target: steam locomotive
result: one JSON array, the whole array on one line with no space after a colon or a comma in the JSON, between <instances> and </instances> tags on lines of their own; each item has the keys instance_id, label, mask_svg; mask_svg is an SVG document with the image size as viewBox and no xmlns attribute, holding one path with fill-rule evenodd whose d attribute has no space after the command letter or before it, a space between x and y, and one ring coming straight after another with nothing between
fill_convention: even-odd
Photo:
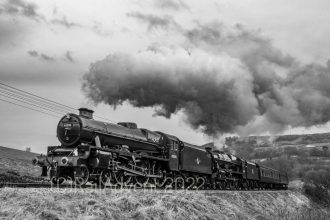
<instances>
[{"instance_id":1,"label":"steam locomotive","mask_svg":"<svg viewBox=\"0 0 330 220\"><path fill-rule=\"evenodd\" d=\"M42 167L42 176L49 176L53 184L60 184L66 180L71 180L80 186L89 182L104 186L108 184L117 184L122 185L137 184L141 186L152 185L159 187L202 189L287 189L288 181L287 174L240 158L209 147L198 146L184 142L177 137L162 132L139 128L135 123L123 122L116 124L93 120L93 111L86 108L79 108L79 115L71 113L67 114L60 119L57 128L57 137L62 145L48 147L46 155L37 157L33 161L34 165Z\"/></svg>"}]
</instances>

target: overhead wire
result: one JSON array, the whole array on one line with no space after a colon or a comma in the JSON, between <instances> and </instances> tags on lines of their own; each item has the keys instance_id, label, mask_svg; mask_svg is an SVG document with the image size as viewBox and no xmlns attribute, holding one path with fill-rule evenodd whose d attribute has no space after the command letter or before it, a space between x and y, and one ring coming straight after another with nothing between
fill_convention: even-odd
<instances>
[{"instance_id":1,"label":"overhead wire","mask_svg":"<svg viewBox=\"0 0 330 220\"><path fill-rule=\"evenodd\" d=\"M43 109L51 111L57 113L62 114L66 113L64 111L53 107L49 105L46 105L42 103L36 102L36 101L29 98L27 98L23 96L17 95L17 94L4 91L1 90L1 87L0 89L0 94L1 96L5 96L6 98L10 98L17 101L20 101L26 104L33 105L33 106L43 108Z\"/></svg>"},{"instance_id":2,"label":"overhead wire","mask_svg":"<svg viewBox=\"0 0 330 220\"><path fill-rule=\"evenodd\" d=\"M44 101L44 100L38 98L38 97L24 93L24 92L14 90L9 88L5 88L0 85L0 92L5 93L8 95L14 96L17 98L19 98L28 101L33 102L36 104L41 105L45 107L53 109L56 108L56 109L65 112L70 111L72 110L69 110L57 105L52 104L54 103Z\"/></svg>"},{"instance_id":3,"label":"overhead wire","mask_svg":"<svg viewBox=\"0 0 330 220\"><path fill-rule=\"evenodd\" d=\"M40 96L14 87L0 82L0 95L5 96L5 97L16 101L17 102L21 102L31 106L37 107L42 109L46 111L58 114L65 114L73 110L76 111L79 109L48 99ZM99 118L108 121L115 123L114 121L99 115L94 115L95 118ZM8 102L12 104L14 103L10 102Z\"/></svg>"},{"instance_id":4,"label":"overhead wire","mask_svg":"<svg viewBox=\"0 0 330 220\"><path fill-rule=\"evenodd\" d=\"M43 109L50 112L56 113L60 115L63 113L56 111L46 108L43 107L39 105L36 105L32 103L30 103L26 101L12 97L9 95L1 94L0 92L0 95L10 99L24 103L35 107Z\"/></svg>"},{"instance_id":5,"label":"overhead wire","mask_svg":"<svg viewBox=\"0 0 330 220\"><path fill-rule=\"evenodd\" d=\"M58 116L48 113L35 109L31 108L27 106L26 106L16 103L3 99L0 98L0 100L14 105L22 107L28 109L44 114L57 118L58 118Z\"/></svg>"},{"instance_id":6,"label":"overhead wire","mask_svg":"<svg viewBox=\"0 0 330 220\"><path fill-rule=\"evenodd\" d=\"M28 94L28 95L36 97L47 102L50 102L56 104L65 108L67 108L73 110L77 110L77 109L60 103L49 99L45 98L42 97L26 91L16 88L6 84L0 82L0 85L4 86L11 89L18 91L22 93Z\"/></svg>"}]
</instances>

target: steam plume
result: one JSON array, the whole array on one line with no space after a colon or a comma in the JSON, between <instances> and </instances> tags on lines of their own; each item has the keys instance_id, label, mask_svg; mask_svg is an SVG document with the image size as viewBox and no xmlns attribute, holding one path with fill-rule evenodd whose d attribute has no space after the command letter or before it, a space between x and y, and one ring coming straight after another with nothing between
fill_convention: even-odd
<instances>
[{"instance_id":1,"label":"steam plume","mask_svg":"<svg viewBox=\"0 0 330 220\"><path fill-rule=\"evenodd\" d=\"M155 114L169 118L173 114L179 111L184 111L186 122L196 129L201 129L207 135L214 136L229 132L236 132L242 135L257 134L267 131L277 133L290 126L294 127L301 126L307 127L326 123L330 118L330 61L325 65L314 64L302 65L292 57L284 54L273 46L270 41L257 32L250 31L239 25L229 28L219 22L206 25L199 24L193 29L181 32L186 40L182 45L177 47L155 46L149 48L145 51L133 54L114 53L102 60L91 64L90 69L84 76L83 89L88 97L96 103L103 102L114 106L119 105L126 101L137 107L155 107Z\"/></svg>"}]
</instances>

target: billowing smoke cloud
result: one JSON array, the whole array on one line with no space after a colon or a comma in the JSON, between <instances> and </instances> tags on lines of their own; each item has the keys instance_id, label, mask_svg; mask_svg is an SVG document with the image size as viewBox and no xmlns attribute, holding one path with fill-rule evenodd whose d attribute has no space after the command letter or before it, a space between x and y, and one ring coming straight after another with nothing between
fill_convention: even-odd
<instances>
[{"instance_id":1,"label":"billowing smoke cloud","mask_svg":"<svg viewBox=\"0 0 330 220\"><path fill-rule=\"evenodd\" d=\"M196 129L200 129L207 135L214 136L229 132L236 132L242 135L255 134L266 132L277 133L290 126L294 127L301 126L307 127L326 123L330 118L330 62L325 65L314 64L303 65L290 56L273 47L270 41L257 32L250 31L239 25L228 27L220 23L214 23L206 25L197 24L196 28L182 32L186 40L181 46L175 47L158 46L149 48L145 51L134 54L128 54L114 53L102 60L92 64L88 73L84 75L83 89L89 98L96 103L103 102L114 106L119 105L126 101L137 107L155 107L156 115L160 115L168 118L179 111L184 112L186 122Z\"/></svg>"}]
</instances>

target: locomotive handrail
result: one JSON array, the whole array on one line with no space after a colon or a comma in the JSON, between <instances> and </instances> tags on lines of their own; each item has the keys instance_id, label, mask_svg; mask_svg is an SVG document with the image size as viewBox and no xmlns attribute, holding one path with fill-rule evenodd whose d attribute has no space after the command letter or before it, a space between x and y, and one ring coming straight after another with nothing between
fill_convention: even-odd
<instances>
[{"instance_id":1,"label":"locomotive handrail","mask_svg":"<svg viewBox=\"0 0 330 220\"><path fill-rule=\"evenodd\" d=\"M137 138L131 137L126 136L113 133L111 133L111 136L113 136L121 138L128 140L130 140L146 144L152 145L160 149L162 149L162 147L155 143L151 143L147 141L143 141L143 140ZM109 135L109 133L101 132L102 131L97 131L89 129L88 130L95 133L106 135Z\"/></svg>"},{"instance_id":2,"label":"locomotive handrail","mask_svg":"<svg viewBox=\"0 0 330 220\"><path fill-rule=\"evenodd\" d=\"M90 145L88 145L94 149L105 151L113 153L116 153L127 156L132 156L132 155L138 158L145 158L157 160L164 161L168 161L170 160L166 158L162 158L148 155L144 155L136 153L132 153L119 150L115 149L107 148L100 148L96 146Z\"/></svg>"}]
</instances>

